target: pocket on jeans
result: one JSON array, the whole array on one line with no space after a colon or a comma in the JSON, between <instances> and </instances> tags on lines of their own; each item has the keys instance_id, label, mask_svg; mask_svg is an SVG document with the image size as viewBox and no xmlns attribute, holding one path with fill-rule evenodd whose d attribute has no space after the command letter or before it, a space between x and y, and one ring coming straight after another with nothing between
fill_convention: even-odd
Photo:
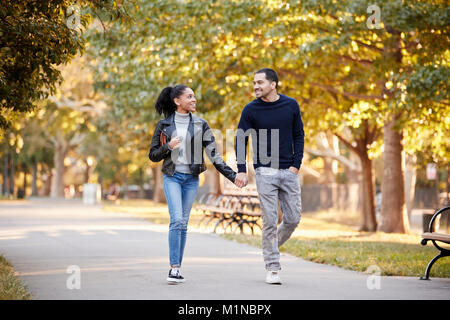
<instances>
[{"instance_id":1,"label":"pocket on jeans","mask_svg":"<svg viewBox=\"0 0 450 320\"><path fill-rule=\"evenodd\" d=\"M294 176L298 177L298 173L293 173L291 170L287 169L288 172Z\"/></svg>"}]
</instances>

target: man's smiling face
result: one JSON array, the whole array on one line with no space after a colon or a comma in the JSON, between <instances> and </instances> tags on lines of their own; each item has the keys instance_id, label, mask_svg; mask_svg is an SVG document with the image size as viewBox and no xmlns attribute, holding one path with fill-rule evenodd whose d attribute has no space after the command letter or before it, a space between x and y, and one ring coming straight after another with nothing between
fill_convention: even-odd
<instances>
[{"instance_id":1,"label":"man's smiling face","mask_svg":"<svg viewBox=\"0 0 450 320\"><path fill-rule=\"evenodd\" d=\"M276 90L276 83L273 81L269 81L266 77L265 73L258 73L256 74L255 74L253 83L254 85L254 91L257 98L265 97L270 94L273 90Z\"/></svg>"}]
</instances>

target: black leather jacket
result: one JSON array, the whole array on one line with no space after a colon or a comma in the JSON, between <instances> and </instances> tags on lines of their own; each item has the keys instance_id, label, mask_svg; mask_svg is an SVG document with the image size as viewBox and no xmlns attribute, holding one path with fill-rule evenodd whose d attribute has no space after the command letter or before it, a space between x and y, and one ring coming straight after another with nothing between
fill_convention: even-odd
<instances>
[{"instance_id":1,"label":"black leather jacket","mask_svg":"<svg viewBox=\"0 0 450 320\"><path fill-rule=\"evenodd\" d=\"M233 183L237 173L226 164L220 154L217 153L215 139L209 126L205 120L190 113L190 122L188 126L188 132L186 137L187 149L191 148L191 153L187 155L190 162L190 168L193 175L198 175L206 170L206 166L204 162L203 149L206 149L206 153L217 170ZM164 160L162 168L162 172L172 177L175 172L175 165L172 159L177 159L178 155L178 149L170 150L168 145L173 133L176 129L174 119L175 113L165 119L159 121L152 138L149 154L149 159L154 162L158 162ZM160 134L165 134L167 142L164 145L160 146Z\"/></svg>"}]
</instances>

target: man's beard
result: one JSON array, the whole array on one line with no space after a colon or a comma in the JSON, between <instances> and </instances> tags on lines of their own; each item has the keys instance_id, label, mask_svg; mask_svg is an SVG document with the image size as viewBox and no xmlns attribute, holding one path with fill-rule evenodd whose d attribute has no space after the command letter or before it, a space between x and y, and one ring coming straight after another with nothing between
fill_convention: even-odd
<instances>
[{"instance_id":1,"label":"man's beard","mask_svg":"<svg viewBox=\"0 0 450 320\"><path fill-rule=\"evenodd\" d=\"M267 96L270 92L263 93L265 92L263 90L259 90L261 91L255 92L255 96L259 98L262 98Z\"/></svg>"}]
</instances>

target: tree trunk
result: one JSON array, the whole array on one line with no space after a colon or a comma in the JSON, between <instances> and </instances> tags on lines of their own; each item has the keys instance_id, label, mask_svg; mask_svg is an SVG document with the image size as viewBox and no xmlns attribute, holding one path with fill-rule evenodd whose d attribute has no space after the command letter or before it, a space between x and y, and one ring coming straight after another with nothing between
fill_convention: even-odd
<instances>
[{"instance_id":1,"label":"tree trunk","mask_svg":"<svg viewBox=\"0 0 450 320\"><path fill-rule=\"evenodd\" d=\"M142 168L139 168L139 189L138 198L143 199L145 198L144 183L144 173Z\"/></svg>"},{"instance_id":2,"label":"tree trunk","mask_svg":"<svg viewBox=\"0 0 450 320\"><path fill-rule=\"evenodd\" d=\"M337 137L329 133L319 133L316 138L317 144L319 149L330 152L332 151L334 154L339 155L338 141ZM337 169L337 162L335 159L328 157L323 157L324 164L323 173L321 177L321 183L328 184L336 183Z\"/></svg>"},{"instance_id":3,"label":"tree trunk","mask_svg":"<svg viewBox=\"0 0 450 320\"><path fill-rule=\"evenodd\" d=\"M104 184L102 176L99 175L98 180L99 186L100 184L101 195L101 199L104 199L105 191Z\"/></svg>"},{"instance_id":4,"label":"tree trunk","mask_svg":"<svg viewBox=\"0 0 450 320\"><path fill-rule=\"evenodd\" d=\"M211 176L210 174L211 180L209 181L210 185L210 192L214 192L218 194L223 194L224 185L223 176L222 177L220 173L213 165L210 170L209 168L208 171L212 170L211 171ZM220 138L216 141L216 150L219 154L223 155L223 144Z\"/></svg>"},{"instance_id":5,"label":"tree trunk","mask_svg":"<svg viewBox=\"0 0 450 320\"><path fill-rule=\"evenodd\" d=\"M414 198L416 179L416 168L417 158L415 154L410 156L406 156L406 163L404 180L405 188L405 201L408 219L410 219L414 203Z\"/></svg>"},{"instance_id":6,"label":"tree trunk","mask_svg":"<svg viewBox=\"0 0 450 320\"><path fill-rule=\"evenodd\" d=\"M8 154L6 150L5 152L3 164L4 165L3 170L3 195L7 196L9 195L8 184Z\"/></svg>"},{"instance_id":7,"label":"tree trunk","mask_svg":"<svg viewBox=\"0 0 450 320\"><path fill-rule=\"evenodd\" d=\"M128 200L129 198L128 178L128 168L127 165L123 171L122 178L122 182L123 198L124 200Z\"/></svg>"},{"instance_id":8,"label":"tree trunk","mask_svg":"<svg viewBox=\"0 0 450 320\"><path fill-rule=\"evenodd\" d=\"M448 164L447 169L447 198L446 205L449 206L450 204L450 164ZM450 225L449 226L450 228Z\"/></svg>"},{"instance_id":9,"label":"tree trunk","mask_svg":"<svg viewBox=\"0 0 450 320\"><path fill-rule=\"evenodd\" d=\"M27 184L27 171L24 170L23 173L24 174L23 181L23 186L24 194L26 194Z\"/></svg>"},{"instance_id":10,"label":"tree trunk","mask_svg":"<svg viewBox=\"0 0 450 320\"><path fill-rule=\"evenodd\" d=\"M31 196L36 196L38 195L37 190L37 169L38 171L37 164L37 163L34 158L32 162L32 182L31 186L32 188L32 192Z\"/></svg>"},{"instance_id":11,"label":"tree trunk","mask_svg":"<svg viewBox=\"0 0 450 320\"><path fill-rule=\"evenodd\" d=\"M360 231L364 231L375 232L377 228L376 212L375 199L375 191L374 187L375 183L374 179L373 164L371 159L369 159L367 152L359 155L361 161L362 169L362 179L361 183L362 195L362 218Z\"/></svg>"},{"instance_id":12,"label":"tree trunk","mask_svg":"<svg viewBox=\"0 0 450 320\"><path fill-rule=\"evenodd\" d=\"M360 183L361 183L362 165L362 161L360 156L355 152L350 152L349 156L349 160L354 163L358 163L358 168L354 169L350 168L351 167L346 166L346 171L347 183L351 184Z\"/></svg>"},{"instance_id":13,"label":"tree trunk","mask_svg":"<svg viewBox=\"0 0 450 320\"><path fill-rule=\"evenodd\" d=\"M440 198L439 181L439 167L437 163L436 165L436 177L435 181L436 197L436 201L435 208L436 210L440 209Z\"/></svg>"},{"instance_id":14,"label":"tree trunk","mask_svg":"<svg viewBox=\"0 0 450 320\"><path fill-rule=\"evenodd\" d=\"M381 188L382 194L381 212L380 231L391 233L407 233L409 230L409 224L406 211L405 204L404 183L402 163L402 153L403 149L402 142L402 133L394 129L395 118L385 124L383 136L384 142L384 152L383 157L384 163L383 176Z\"/></svg>"},{"instance_id":15,"label":"tree trunk","mask_svg":"<svg viewBox=\"0 0 450 320\"><path fill-rule=\"evenodd\" d=\"M328 158L323 158L324 163L323 174L321 177L321 183L328 184L336 183L336 177L334 174L333 168L333 164L335 161L335 160Z\"/></svg>"},{"instance_id":16,"label":"tree trunk","mask_svg":"<svg viewBox=\"0 0 450 320\"><path fill-rule=\"evenodd\" d=\"M9 193L13 196L14 196L15 186L15 161L14 153L12 153L10 159L10 170L9 189Z\"/></svg>"},{"instance_id":17,"label":"tree trunk","mask_svg":"<svg viewBox=\"0 0 450 320\"><path fill-rule=\"evenodd\" d=\"M361 166L361 179L357 180L360 185L360 191L362 202L362 216L360 230L372 232L376 231L377 225L375 199L375 187L374 189L375 182L373 168L373 163L368 154L368 145L373 142L373 135L365 122L365 129L366 133L365 136L355 140L356 146L339 136L338 137L352 152L355 155L359 158L359 162ZM349 181L354 181L359 175L350 173Z\"/></svg>"},{"instance_id":18,"label":"tree trunk","mask_svg":"<svg viewBox=\"0 0 450 320\"><path fill-rule=\"evenodd\" d=\"M208 170L208 176L207 174L208 179L209 191L218 194L222 194L223 190L221 180L220 173L213 167L213 168Z\"/></svg>"},{"instance_id":19,"label":"tree trunk","mask_svg":"<svg viewBox=\"0 0 450 320\"><path fill-rule=\"evenodd\" d=\"M90 173L90 167L87 160L85 161L84 162L86 166L86 168L84 172L84 183L89 183Z\"/></svg>"},{"instance_id":20,"label":"tree trunk","mask_svg":"<svg viewBox=\"0 0 450 320\"><path fill-rule=\"evenodd\" d=\"M41 176L43 177L43 181L44 183L42 191L42 195L47 197L49 196L51 192L51 188L53 177L52 170L49 171L51 172L42 172L41 170Z\"/></svg>"},{"instance_id":21,"label":"tree trunk","mask_svg":"<svg viewBox=\"0 0 450 320\"><path fill-rule=\"evenodd\" d=\"M163 179L161 170L162 166L163 165L158 163L156 167L152 168L153 172L154 179L153 196L153 201L156 202L160 202L164 203L165 202L165 198L163 184Z\"/></svg>"},{"instance_id":22,"label":"tree trunk","mask_svg":"<svg viewBox=\"0 0 450 320\"><path fill-rule=\"evenodd\" d=\"M64 160L67 152L66 148L59 144L57 144L54 149L54 164L55 166L53 170L53 177L51 187L50 198L59 198L64 197L64 175L65 171Z\"/></svg>"}]
</instances>

